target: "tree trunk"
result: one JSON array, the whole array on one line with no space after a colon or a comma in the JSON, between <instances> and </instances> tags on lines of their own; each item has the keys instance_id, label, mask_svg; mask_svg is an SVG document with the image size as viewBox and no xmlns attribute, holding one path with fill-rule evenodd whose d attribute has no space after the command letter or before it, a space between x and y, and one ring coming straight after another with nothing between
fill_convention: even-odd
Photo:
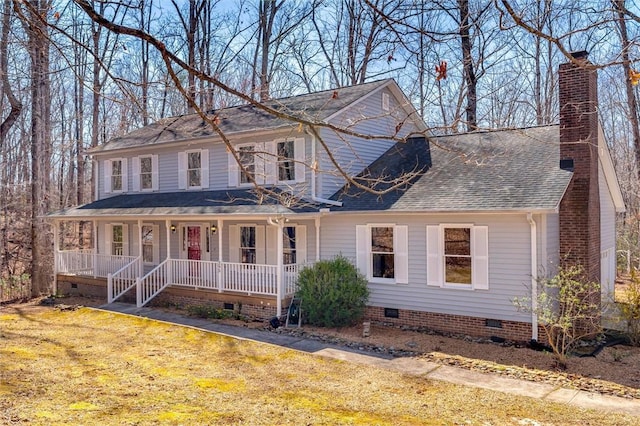
<instances>
[{"instance_id":1,"label":"tree trunk","mask_svg":"<svg viewBox=\"0 0 640 426\"><path fill-rule=\"evenodd\" d=\"M624 12L625 8L625 0L613 0L614 6L618 15L618 21L622 47L622 52L623 66L625 77L625 85L627 100L629 124L632 130L634 151L635 151L636 167L638 178L640 178L640 121L638 115L638 106L636 97L633 88L632 83L629 77L631 69L629 51L632 48L628 35Z\"/></svg>"},{"instance_id":2,"label":"tree trunk","mask_svg":"<svg viewBox=\"0 0 640 426\"><path fill-rule=\"evenodd\" d=\"M51 233L44 216L49 211L51 178L51 130L50 111L51 99L49 73L49 41L48 27L41 21L41 17L47 16L51 5L50 0L36 0L27 5L27 14L20 13L28 38L28 48L31 61L31 94L32 98L31 119L31 243L32 260L31 267L32 297L51 294L53 287L53 247ZM15 4L16 9L21 5Z\"/></svg>"},{"instance_id":3,"label":"tree trunk","mask_svg":"<svg viewBox=\"0 0 640 426\"><path fill-rule=\"evenodd\" d=\"M467 90L466 101L467 99L467 105L465 109L466 115L466 123L467 131L472 131L477 129L477 78L475 74L472 53L472 44L470 35L469 10L469 0L458 0L460 16L460 26L459 31L461 40L464 74Z\"/></svg>"}]
</instances>

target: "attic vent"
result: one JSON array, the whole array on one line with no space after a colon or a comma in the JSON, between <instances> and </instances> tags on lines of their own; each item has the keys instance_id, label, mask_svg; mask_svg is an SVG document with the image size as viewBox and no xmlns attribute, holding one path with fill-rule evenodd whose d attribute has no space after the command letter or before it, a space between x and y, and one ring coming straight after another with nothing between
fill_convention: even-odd
<instances>
[{"instance_id":1,"label":"attic vent","mask_svg":"<svg viewBox=\"0 0 640 426\"><path fill-rule=\"evenodd\" d=\"M561 159L560 162L560 167L562 170L573 171L574 169L574 163L573 159Z\"/></svg>"},{"instance_id":2,"label":"attic vent","mask_svg":"<svg viewBox=\"0 0 640 426\"><path fill-rule=\"evenodd\" d=\"M399 318L399 311L398 309L390 308L384 308L384 317L389 318Z\"/></svg>"},{"instance_id":3,"label":"attic vent","mask_svg":"<svg viewBox=\"0 0 640 426\"><path fill-rule=\"evenodd\" d=\"M382 96L382 110L385 111L389 111L389 94L387 93L383 93Z\"/></svg>"}]
</instances>

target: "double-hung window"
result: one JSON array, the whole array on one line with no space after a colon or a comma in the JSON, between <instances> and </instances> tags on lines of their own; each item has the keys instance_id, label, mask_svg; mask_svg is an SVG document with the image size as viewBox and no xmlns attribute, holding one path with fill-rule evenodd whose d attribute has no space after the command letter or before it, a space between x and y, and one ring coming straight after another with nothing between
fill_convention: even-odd
<instances>
[{"instance_id":1,"label":"double-hung window","mask_svg":"<svg viewBox=\"0 0 640 426\"><path fill-rule=\"evenodd\" d=\"M133 191L154 191L158 190L158 155L143 155L138 157L133 157Z\"/></svg>"},{"instance_id":2,"label":"double-hung window","mask_svg":"<svg viewBox=\"0 0 640 426\"><path fill-rule=\"evenodd\" d=\"M284 182L289 181L296 181L295 154L295 144L293 140L287 140L285 141L281 141L277 143L277 165L278 181Z\"/></svg>"},{"instance_id":3,"label":"double-hung window","mask_svg":"<svg viewBox=\"0 0 640 426\"><path fill-rule=\"evenodd\" d=\"M120 223L105 224L104 232L105 238L103 239L104 243L102 253L115 256L129 256L129 250L128 225Z\"/></svg>"},{"instance_id":4,"label":"double-hung window","mask_svg":"<svg viewBox=\"0 0 640 426\"><path fill-rule=\"evenodd\" d=\"M463 224L443 224L434 226L427 226L427 284L433 286L478 290L479 289L488 289L488 227Z\"/></svg>"},{"instance_id":5,"label":"double-hung window","mask_svg":"<svg viewBox=\"0 0 640 426\"><path fill-rule=\"evenodd\" d=\"M287 226L283 228L283 264L293 264L297 263L296 231L296 226Z\"/></svg>"},{"instance_id":6,"label":"double-hung window","mask_svg":"<svg viewBox=\"0 0 640 426\"><path fill-rule=\"evenodd\" d=\"M254 145L246 145L238 148L238 154L240 161L241 166L240 175L240 184L251 184L256 178L256 154Z\"/></svg>"},{"instance_id":7,"label":"double-hung window","mask_svg":"<svg viewBox=\"0 0 640 426\"><path fill-rule=\"evenodd\" d=\"M357 266L370 282L397 284L408 284L408 229L407 225L383 224L372 224L370 225L358 225L356 229L357 239L356 237Z\"/></svg>"},{"instance_id":8,"label":"double-hung window","mask_svg":"<svg viewBox=\"0 0 640 426\"><path fill-rule=\"evenodd\" d=\"M118 224L116 225L112 225L111 246L111 255L122 256L124 253L124 242L123 225Z\"/></svg>"},{"instance_id":9,"label":"double-hung window","mask_svg":"<svg viewBox=\"0 0 640 426\"><path fill-rule=\"evenodd\" d=\"M123 175L122 160L112 160L111 164L112 168L111 175L111 187L112 191L116 192L118 191L122 191L123 187Z\"/></svg>"},{"instance_id":10,"label":"double-hung window","mask_svg":"<svg viewBox=\"0 0 640 426\"><path fill-rule=\"evenodd\" d=\"M157 264L159 261L159 252L158 231L159 227L157 225L147 224L143 224L141 230L141 241L142 251L141 249L143 264Z\"/></svg>"},{"instance_id":11,"label":"double-hung window","mask_svg":"<svg viewBox=\"0 0 640 426\"><path fill-rule=\"evenodd\" d=\"M120 192L127 192L128 173L127 172L127 159L124 158L117 159L105 160L104 165L104 185L105 193Z\"/></svg>"},{"instance_id":12,"label":"double-hung window","mask_svg":"<svg viewBox=\"0 0 640 426\"><path fill-rule=\"evenodd\" d=\"M256 248L257 244L256 237L256 226L240 226L240 262L253 264L257 263L257 253Z\"/></svg>"},{"instance_id":13,"label":"double-hung window","mask_svg":"<svg viewBox=\"0 0 640 426\"><path fill-rule=\"evenodd\" d=\"M202 149L200 150L193 150L179 153L179 189L200 189L209 187L209 157L207 149Z\"/></svg>"},{"instance_id":14,"label":"double-hung window","mask_svg":"<svg viewBox=\"0 0 640 426\"><path fill-rule=\"evenodd\" d=\"M263 142L258 142L236 145L233 152L228 152L229 186L234 187L252 184L255 180L256 184L280 184L287 185L305 181L305 138L296 138L292 139L282 139Z\"/></svg>"}]
</instances>

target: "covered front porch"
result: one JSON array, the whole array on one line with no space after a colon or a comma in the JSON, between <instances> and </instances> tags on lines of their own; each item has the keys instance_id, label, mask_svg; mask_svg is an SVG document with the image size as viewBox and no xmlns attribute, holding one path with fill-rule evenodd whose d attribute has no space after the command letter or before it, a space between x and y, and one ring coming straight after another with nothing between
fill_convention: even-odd
<instances>
[{"instance_id":1,"label":"covered front porch","mask_svg":"<svg viewBox=\"0 0 640 426\"><path fill-rule=\"evenodd\" d=\"M129 292L135 290L136 306L142 307L168 287L175 286L197 290L206 290L250 296L263 296L272 297L279 301L292 297L296 290L296 282L299 271L308 263L285 264L281 267L274 265L179 259L166 259L145 274L141 256L124 256L100 254L92 250L56 250L55 261L57 274L107 279L107 303L112 303Z\"/></svg>"}]
</instances>

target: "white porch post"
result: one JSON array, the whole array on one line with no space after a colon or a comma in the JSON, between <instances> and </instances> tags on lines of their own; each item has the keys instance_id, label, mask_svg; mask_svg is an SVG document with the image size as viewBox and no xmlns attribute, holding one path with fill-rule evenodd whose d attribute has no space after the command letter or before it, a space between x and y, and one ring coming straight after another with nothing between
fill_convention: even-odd
<instances>
[{"instance_id":1,"label":"white porch post","mask_svg":"<svg viewBox=\"0 0 640 426\"><path fill-rule=\"evenodd\" d=\"M142 277L144 274L143 262L142 257L143 248L142 233L142 219L138 219L138 277Z\"/></svg>"},{"instance_id":2,"label":"white porch post","mask_svg":"<svg viewBox=\"0 0 640 426\"><path fill-rule=\"evenodd\" d=\"M316 232L315 239L315 253L315 259L317 263L320 259L320 218L316 216L315 221L315 234Z\"/></svg>"},{"instance_id":3,"label":"white porch post","mask_svg":"<svg viewBox=\"0 0 640 426\"><path fill-rule=\"evenodd\" d=\"M283 279L283 232L284 218L279 218L276 223L278 228L277 241L277 273L276 277L277 293L277 317L280 317L282 309Z\"/></svg>"},{"instance_id":4,"label":"white porch post","mask_svg":"<svg viewBox=\"0 0 640 426\"><path fill-rule=\"evenodd\" d=\"M277 247L276 287L277 308L277 312L276 316L280 317L282 309L282 296L283 290L282 286L283 278L283 229L285 221L284 217L277 218L275 220L270 217L266 219L269 225L277 227Z\"/></svg>"},{"instance_id":5,"label":"white porch post","mask_svg":"<svg viewBox=\"0 0 640 426\"><path fill-rule=\"evenodd\" d=\"M58 220L54 220L53 224L54 252L54 274L53 291L54 296L57 294L58 282L57 278L59 269L59 231L60 223Z\"/></svg>"},{"instance_id":6,"label":"white porch post","mask_svg":"<svg viewBox=\"0 0 640 426\"><path fill-rule=\"evenodd\" d=\"M171 220L166 218L165 222L166 234L166 238L167 242L166 247L167 253L166 251L167 269L167 274L166 281L168 282L172 281L172 265L170 261L171 257Z\"/></svg>"},{"instance_id":7,"label":"white porch post","mask_svg":"<svg viewBox=\"0 0 640 426\"><path fill-rule=\"evenodd\" d=\"M97 265L98 243L98 229L96 220L92 219L92 223L93 245L93 267L92 267L94 279L95 278L97 277ZM106 238L106 236L103 237Z\"/></svg>"},{"instance_id":8,"label":"white porch post","mask_svg":"<svg viewBox=\"0 0 640 426\"><path fill-rule=\"evenodd\" d=\"M223 292L223 284L222 279L223 275L222 271L223 265L222 242L222 236L224 224L224 221L220 219L221 220L217 220L218 234L217 232L218 238L217 242L218 246L218 257L217 276L218 292L221 293Z\"/></svg>"}]
</instances>

